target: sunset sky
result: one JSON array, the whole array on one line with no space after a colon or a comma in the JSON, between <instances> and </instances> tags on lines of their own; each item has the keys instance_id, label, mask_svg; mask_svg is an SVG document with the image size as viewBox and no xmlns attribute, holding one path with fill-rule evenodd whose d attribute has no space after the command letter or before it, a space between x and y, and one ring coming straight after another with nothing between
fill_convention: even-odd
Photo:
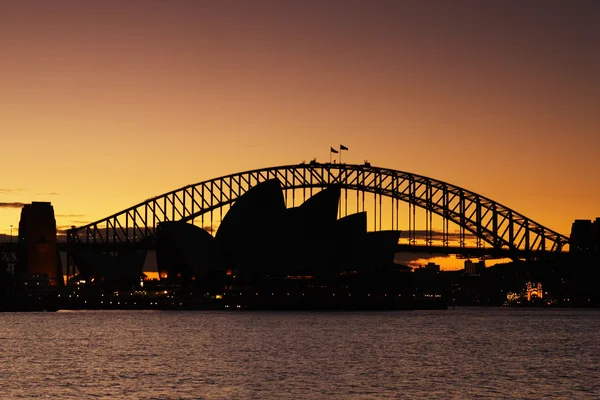
<instances>
[{"instance_id":1,"label":"sunset sky","mask_svg":"<svg viewBox=\"0 0 600 400\"><path fill-rule=\"evenodd\" d=\"M456 184L499 202L567 236L573 219L600 217L600 1L306 1L4 1L0 2L0 128L3 171L0 183L0 233L9 234L9 224L18 225L20 212L17 202L52 201L59 228L92 222L159 194L195 182L250 169L318 160L329 161L329 146L349 146L344 162L361 163L367 158L373 165L421 174Z\"/></svg>"}]
</instances>

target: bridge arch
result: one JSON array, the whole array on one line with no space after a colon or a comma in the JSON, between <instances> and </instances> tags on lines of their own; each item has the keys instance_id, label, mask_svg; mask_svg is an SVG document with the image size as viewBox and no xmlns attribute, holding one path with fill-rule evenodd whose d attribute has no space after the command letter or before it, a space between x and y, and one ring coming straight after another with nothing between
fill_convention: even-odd
<instances>
[{"instance_id":1,"label":"bridge arch","mask_svg":"<svg viewBox=\"0 0 600 400\"><path fill-rule=\"evenodd\" d=\"M234 202L251 187L270 179L279 179L285 191L303 190L338 185L343 188L390 198L407 203L411 207L424 209L430 221L433 214L441 216L447 223L451 222L477 238L477 248L484 243L497 250L525 252L558 252L568 243L568 238L491 199L457 186L431 178L406 172L372 166L367 163L363 165L320 163L314 162L258 169L224 176L189 185L149 199L91 224L71 229L67 233L68 242L102 245L129 244L144 244L152 241L159 223L167 221L189 221ZM408 234L415 235L415 222L413 217L412 226ZM416 240L413 236L409 240Z\"/></svg>"}]
</instances>

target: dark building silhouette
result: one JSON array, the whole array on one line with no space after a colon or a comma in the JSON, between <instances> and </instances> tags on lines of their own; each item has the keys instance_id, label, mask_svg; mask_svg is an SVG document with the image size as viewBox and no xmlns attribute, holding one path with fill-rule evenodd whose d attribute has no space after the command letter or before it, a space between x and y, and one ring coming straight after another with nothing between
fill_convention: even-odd
<instances>
[{"instance_id":1,"label":"dark building silhouette","mask_svg":"<svg viewBox=\"0 0 600 400\"><path fill-rule=\"evenodd\" d=\"M340 193L340 188L335 186L323 190L312 196L301 205L287 210L286 218L286 235L288 239L284 246L286 256L286 264L283 270L286 274L318 276L336 274L339 269L336 264L343 260L344 254L341 245L341 237L337 234L341 231L337 228L337 215ZM355 225L361 222L353 218L344 224L349 226L353 220ZM365 229L366 227L366 215L365 217Z\"/></svg>"},{"instance_id":2,"label":"dark building silhouette","mask_svg":"<svg viewBox=\"0 0 600 400\"><path fill-rule=\"evenodd\" d=\"M26 204L22 209L18 232L18 239L19 253L18 262L15 269L15 273L23 276L27 275L46 276L49 280L51 286L64 284L63 280L62 269L58 260L56 242L56 224L53 207L50 202L32 202L32 204Z\"/></svg>"},{"instance_id":3,"label":"dark building silhouette","mask_svg":"<svg viewBox=\"0 0 600 400\"><path fill-rule=\"evenodd\" d=\"M215 239L210 233L194 225L180 222L163 222L157 230L157 260L159 276L162 279L173 277L186 279L197 278L203 278L213 271L225 271L225 265L223 257Z\"/></svg>"},{"instance_id":4,"label":"dark building silhouette","mask_svg":"<svg viewBox=\"0 0 600 400\"><path fill-rule=\"evenodd\" d=\"M115 256L102 252L82 249L76 249L72 251L72 256L77 265L79 273L75 280L83 280L94 284L98 286L104 285L110 287L122 287L126 288L135 285L139 285L143 272L142 272L147 253L146 251L121 252L119 255Z\"/></svg>"},{"instance_id":5,"label":"dark building silhouette","mask_svg":"<svg viewBox=\"0 0 600 400\"><path fill-rule=\"evenodd\" d=\"M366 243L367 237L367 216L366 212L359 212L342 218L336 221L334 234L337 240L336 247L336 262L338 269L343 270L358 268L363 264L362 260L366 257L364 246L357 246L356 243Z\"/></svg>"},{"instance_id":6,"label":"dark building silhouette","mask_svg":"<svg viewBox=\"0 0 600 400\"><path fill-rule=\"evenodd\" d=\"M469 259L467 259L464 263L464 273L471 276L480 276L484 273L486 268L485 261L486 260L482 260L478 262L474 262Z\"/></svg>"},{"instance_id":7,"label":"dark building silhouette","mask_svg":"<svg viewBox=\"0 0 600 400\"><path fill-rule=\"evenodd\" d=\"M570 238L570 252L574 253L598 251L598 247L600 244L600 218L596 218L596 221L586 220L575 220L573 223Z\"/></svg>"},{"instance_id":8,"label":"dark building silhouette","mask_svg":"<svg viewBox=\"0 0 600 400\"><path fill-rule=\"evenodd\" d=\"M570 239L570 253L573 270L574 294L576 305L600 304L600 217L594 221L588 220L576 220L573 222Z\"/></svg>"},{"instance_id":9,"label":"dark building silhouette","mask_svg":"<svg viewBox=\"0 0 600 400\"><path fill-rule=\"evenodd\" d=\"M272 179L252 187L234 203L223 219L215 235L216 242L223 255L226 269L230 271L237 270L247 273L272 273L278 270L284 254L283 247L287 239L285 232L285 225L287 212L283 194L279 180Z\"/></svg>"},{"instance_id":10,"label":"dark building silhouette","mask_svg":"<svg viewBox=\"0 0 600 400\"><path fill-rule=\"evenodd\" d=\"M235 202L224 218L214 238L207 232L191 224L180 222L161 223L157 231L157 259L160 278L179 279L201 279L217 272L247 276L255 275L264 277L311 276L322 278L338 277L342 271L392 263L400 233L396 231L374 232L367 233L366 213L362 212L337 219L341 188L335 186L324 189L311 197L298 207L286 209L281 184L276 178L259 184L250 189Z\"/></svg>"}]
</instances>

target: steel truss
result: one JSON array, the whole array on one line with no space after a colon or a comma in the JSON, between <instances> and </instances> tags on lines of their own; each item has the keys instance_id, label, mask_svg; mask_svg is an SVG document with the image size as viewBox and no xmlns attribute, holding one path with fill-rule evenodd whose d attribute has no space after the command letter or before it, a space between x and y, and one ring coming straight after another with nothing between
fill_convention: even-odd
<instances>
[{"instance_id":1,"label":"steel truss","mask_svg":"<svg viewBox=\"0 0 600 400\"><path fill-rule=\"evenodd\" d=\"M312 189L338 185L343 189L357 191L357 210L359 202L358 192L364 193L374 194L374 207L377 207L377 195L381 209L381 197L390 197L396 208L395 218L398 218L398 201L409 203L409 242L415 243L415 207L425 209L427 225L427 244L431 245L433 234L431 218L434 213L444 218L443 243L447 246L449 241L448 223L452 222L460 227L461 247L466 246L465 237L470 234L476 237L476 248L487 246L494 250L523 254L532 253L560 252L570 239L537 223L517 212L488 198L451 184L416 174L365 165L339 164L325 164L312 162L307 164L272 167L233 174L190 185L150 199L103 219L87 225L69 230L66 235L69 243L107 245L131 244L151 247L158 224L167 221L184 221L193 222L200 217L204 227L204 217L225 206L233 203L250 188L269 179L279 178L287 197L289 190L294 197L297 189L301 189L306 199L307 189L312 195ZM382 229L381 211L379 217L379 229L374 217L374 230Z\"/></svg>"}]
</instances>

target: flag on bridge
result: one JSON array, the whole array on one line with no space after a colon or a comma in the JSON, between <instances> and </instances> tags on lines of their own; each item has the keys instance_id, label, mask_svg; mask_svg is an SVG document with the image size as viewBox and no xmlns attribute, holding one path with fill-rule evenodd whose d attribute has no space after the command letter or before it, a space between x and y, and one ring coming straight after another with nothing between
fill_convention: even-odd
<instances>
[{"instance_id":1,"label":"flag on bridge","mask_svg":"<svg viewBox=\"0 0 600 400\"><path fill-rule=\"evenodd\" d=\"M347 150L349 149L347 147L341 144L340 145L340 152L344 150L348 151ZM341 152L340 155L340 163L342 163L341 156Z\"/></svg>"},{"instance_id":2,"label":"flag on bridge","mask_svg":"<svg viewBox=\"0 0 600 400\"><path fill-rule=\"evenodd\" d=\"M330 147L330 165L332 162L332 153L336 153L337 155L338 151L332 147Z\"/></svg>"}]
</instances>

